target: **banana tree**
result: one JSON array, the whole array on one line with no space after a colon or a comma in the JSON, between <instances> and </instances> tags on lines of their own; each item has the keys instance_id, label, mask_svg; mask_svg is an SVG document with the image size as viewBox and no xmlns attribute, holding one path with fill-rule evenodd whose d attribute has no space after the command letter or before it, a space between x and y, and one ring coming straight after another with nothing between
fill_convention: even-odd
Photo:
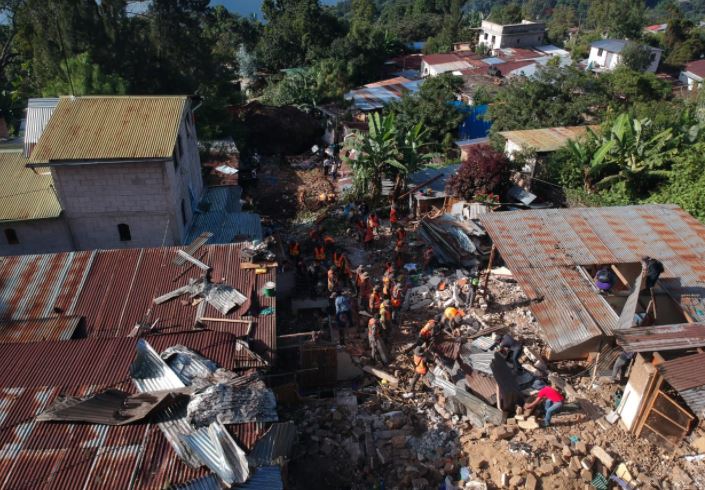
<instances>
[{"instance_id":1,"label":"banana tree","mask_svg":"<svg viewBox=\"0 0 705 490\"><path fill-rule=\"evenodd\" d=\"M366 133L358 132L348 138L345 144L346 153L351 153L350 163L353 171L353 177L355 190L358 195L370 195L375 202L379 199L381 192L381 184L382 178L388 168L393 168L403 172L406 168L401 161L401 154L398 148L395 119L393 115L380 116L377 112L368 116L369 131Z\"/></svg>"},{"instance_id":2,"label":"banana tree","mask_svg":"<svg viewBox=\"0 0 705 490\"><path fill-rule=\"evenodd\" d=\"M596 179L596 187L608 187L623 181L631 192L638 193L647 181L654 177L667 177L670 173L670 167L677 148L677 139L670 128L655 132L649 119L634 119L625 113L617 117L608 134L600 138L600 145L591 157L589 175Z\"/></svg>"},{"instance_id":3,"label":"banana tree","mask_svg":"<svg viewBox=\"0 0 705 490\"><path fill-rule=\"evenodd\" d=\"M423 123L419 122L407 131L398 135L398 146L401 157L401 167L397 166L391 167L390 172L395 179L394 187L392 192L391 201L396 202L399 196L406 185L406 180L409 175L419 170L430 161L433 155L428 153L423 153L423 147L428 144L428 137L429 131L423 127Z\"/></svg>"}]
</instances>

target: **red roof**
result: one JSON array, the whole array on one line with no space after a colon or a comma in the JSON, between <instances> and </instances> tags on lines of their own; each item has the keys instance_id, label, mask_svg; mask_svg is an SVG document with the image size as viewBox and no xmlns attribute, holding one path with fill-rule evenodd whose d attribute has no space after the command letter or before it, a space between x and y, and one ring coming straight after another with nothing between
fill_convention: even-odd
<instances>
[{"instance_id":1,"label":"red roof","mask_svg":"<svg viewBox=\"0 0 705 490\"><path fill-rule=\"evenodd\" d=\"M695 61L688 62L685 66L685 70L698 76L698 77L705 78L705 60L699 60Z\"/></svg>"},{"instance_id":2,"label":"red roof","mask_svg":"<svg viewBox=\"0 0 705 490\"><path fill-rule=\"evenodd\" d=\"M0 345L0 467L3 476L0 489L149 488L162 488L207 474L207 469L192 470L181 461L156 425L143 423L121 426L35 422L34 417L50 406L59 395L84 396L111 387L131 392L136 392L129 378L129 367L134 357L136 338L111 338L28 343ZM175 344L182 344L227 367L236 365L239 354L230 333L201 331L171 335L149 336L148 340L158 351ZM266 428L263 424L250 423L228 426L228 430L243 447L249 450Z\"/></svg>"},{"instance_id":3,"label":"red roof","mask_svg":"<svg viewBox=\"0 0 705 490\"><path fill-rule=\"evenodd\" d=\"M463 60L461 57L454 53L440 53L436 54L427 55L423 56L423 61L430 65L434 65L454 62Z\"/></svg>"},{"instance_id":4,"label":"red roof","mask_svg":"<svg viewBox=\"0 0 705 490\"><path fill-rule=\"evenodd\" d=\"M533 61L525 60L527 61L511 61L506 63L502 63L494 65L500 72L503 76L507 76L513 71L536 63Z\"/></svg>"},{"instance_id":5,"label":"red roof","mask_svg":"<svg viewBox=\"0 0 705 490\"><path fill-rule=\"evenodd\" d=\"M187 284L190 279L199 277L201 271L193 266L175 266L172 262L176 255L177 247L163 248L88 251L54 254L5 257L0 264L0 321L77 316L84 317L87 336L91 338L126 337L138 322L148 320L152 323L158 319L156 329L169 333L189 331L193 328L196 308L178 298L159 305L152 304L154 298ZM212 280L229 284L247 296L255 290L261 308L275 305L275 299L260 295L266 281L275 281L275 269L269 267L266 274L256 275L254 269L241 270L239 256L240 244L202 246L194 254L197 258L212 267ZM257 316L250 346L270 362L276 348L276 328L275 315ZM246 323L205 322L208 329L228 332L243 337L247 327ZM211 306L207 305L204 317L223 318L221 314ZM226 318L240 318L243 313L236 309Z\"/></svg>"},{"instance_id":6,"label":"red roof","mask_svg":"<svg viewBox=\"0 0 705 490\"><path fill-rule=\"evenodd\" d=\"M412 70L417 70L421 68L422 55L418 54L410 54L408 55L404 55L393 58L391 60L394 64L403 69Z\"/></svg>"}]
</instances>

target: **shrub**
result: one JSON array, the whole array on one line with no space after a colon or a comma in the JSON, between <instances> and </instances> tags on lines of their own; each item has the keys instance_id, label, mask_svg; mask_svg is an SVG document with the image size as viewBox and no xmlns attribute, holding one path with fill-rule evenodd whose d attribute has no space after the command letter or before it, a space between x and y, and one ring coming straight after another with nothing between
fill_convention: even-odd
<instances>
[{"instance_id":1,"label":"shrub","mask_svg":"<svg viewBox=\"0 0 705 490\"><path fill-rule=\"evenodd\" d=\"M447 193L453 196L468 200L473 198L476 194L502 193L509 183L510 162L504 154L493 149L488 145L477 145L470 148L468 158L462 162L456 174L449 178L446 189Z\"/></svg>"}]
</instances>

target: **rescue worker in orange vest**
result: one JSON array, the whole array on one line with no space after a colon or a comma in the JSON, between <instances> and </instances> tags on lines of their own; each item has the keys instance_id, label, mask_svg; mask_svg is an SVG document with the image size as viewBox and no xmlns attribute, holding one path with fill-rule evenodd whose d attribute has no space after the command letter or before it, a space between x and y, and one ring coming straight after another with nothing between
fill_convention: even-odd
<instances>
[{"instance_id":1,"label":"rescue worker in orange vest","mask_svg":"<svg viewBox=\"0 0 705 490\"><path fill-rule=\"evenodd\" d=\"M316 226L314 226L309 232L309 239L314 243L318 241L320 236L320 229Z\"/></svg>"},{"instance_id":2,"label":"rescue worker in orange vest","mask_svg":"<svg viewBox=\"0 0 705 490\"><path fill-rule=\"evenodd\" d=\"M294 240L289 243L289 255L292 259L296 261L300 255L300 244L296 241Z\"/></svg>"},{"instance_id":3,"label":"rescue worker in orange vest","mask_svg":"<svg viewBox=\"0 0 705 490\"><path fill-rule=\"evenodd\" d=\"M377 285L373 287L372 292L369 297L368 304L368 310L371 314L375 314L379 310L382 300L381 291L380 287Z\"/></svg>"},{"instance_id":4,"label":"rescue worker in orange vest","mask_svg":"<svg viewBox=\"0 0 705 490\"><path fill-rule=\"evenodd\" d=\"M463 310L460 310L454 307L448 307L444 310L443 317L443 324L451 329L456 326L459 326L465 314Z\"/></svg>"},{"instance_id":5,"label":"rescue worker in orange vest","mask_svg":"<svg viewBox=\"0 0 705 490\"><path fill-rule=\"evenodd\" d=\"M427 374L428 370L423 349L419 346L414 349L413 357L414 371L414 375L412 378L410 386L410 390L412 393L415 392L416 384L421 378Z\"/></svg>"},{"instance_id":6,"label":"rescue worker in orange vest","mask_svg":"<svg viewBox=\"0 0 705 490\"><path fill-rule=\"evenodd\" d=\"M368 218L367 220L367 224L368 228L370 228L375 232L380 225L379 220L379 219L375 213L371 213Z\"/></svg>"},{"instance_id":7,"label":"rescue worker in orange vest","mask_svg":"<svg viewBox=\"0 0 705 490\"><path fill-rule=\"evenodd\" d=\"M382 294L384 298L388 298L390 297L392 276L388 274L385 274L382 279Z\"/></svg>"},{"instance_id":8,"label":"rescue worker in orange vest","mask_svg":"<svg viewBox=\"0 0 705 490\"><path fill-rule=\"evenodd\" d=\"M318 208L320 209L326 206L328 198L327 193L323 192L318 194Z\"/></svg>"},{"instance_id":9,"label":"rescue worker in orange vest","mask_svg":"<svg viewBox=\"0 0 705 490\"><path fill-rule=\"evenodd\" d=\"M439 322L435 319L429 319L419 332L416 344L420 346L425 343L430 343L431 340L440 333Z\"/></svg>"},{"instance_id":10,"label":"rescue worker in orange vest","mask_svg":"<svg viewBox=\"0 0 705 490\"><path fill-rule=\"evenodd\" d=\"M321 245L319 244L314 247L314 259L318 264L322 264L326 259L326 253L325 248Z\"/></svg>"},{"instance_id":11,"label":"rescue worker in orange vest","mask_svg":"<svg viewBox=\"0 0 705 490\"><path fill-rule=\"evenodd\" d=\"M384 300L381 304L379 309L380 323L382 327L382 334L385 340L385 341L389 342L391 335L391 331L392 327L391 322L392 318L391 313L391 308L389 300Z\"/></svg>"},{"instance_id":12,"label":"rescue worker in orange vest","mask_svg":"<svg viewBox=\"0 0 705 490\"><path fill-rule=\"evenodd\" d=\"M405 241L406 236L406 232L403 226L399 226L396 231L396 235L397 241L402 240L400 241Z\"/></svg>"},{"instance_id":13,"label":"rescue worker in orange vest","mask_svg":"<svg viewBox=\"0 0 705 490\"><path fill-rule=\"evenodd\" d=\"M387 361L386 354L383 350L384 348L380 334L380 327L379 320L375 317L371 317L368 322L368 340L371 352L371 356L373 360L382 362L385 365Z\"/></svg>"},{"instance_id":14,"label":"rescue worker in orange vest","mask_svg":"<svg viewBox=\"0 0 705 490\"><path fill-rule=\"evenodd\" d=\"M395 282L392 288L391 294L390 301L392 312L392 321L398 325L400 318L400 312L403 300L402 288L400 282Z\"/></svg>"},{"instance_id":15,"label":"rescue worker in orange vest","mask_svg":"<svg viewBox=\"0 0 705 490\"><path fill-rule=\"evenodd\" d=\"M398 223L398 215L396 207L397 206L393 204L391 207L390 212L390 217L389 219L390 223L390 227L393 231L394 230Z\"/></svg>"},{"instance_id":16,"label":"rescue worker in orange vest","mask_svg":"<svg viewBox=\"0 0 705 490\"><path fill-rule=\"evenodd\" d=\"M367 272L362 270L362 265L356 271L356 276L355 285L357 290L358 296L358 307L361 308L369 302L370 295L372 291L372 285Z\"/></svg>"},{"instance_id":17,"label":"rescue worker in orange vest","mask_svg":"<svg viewBox=\"0 0 705 490\"><path fill-rule=\"evenodd\" d=\"M327 279L328 291L332 293L336 291L338 286L338 272L336 266L332 265L329 269L327 275Z\"/></svg>"}]
</instances>

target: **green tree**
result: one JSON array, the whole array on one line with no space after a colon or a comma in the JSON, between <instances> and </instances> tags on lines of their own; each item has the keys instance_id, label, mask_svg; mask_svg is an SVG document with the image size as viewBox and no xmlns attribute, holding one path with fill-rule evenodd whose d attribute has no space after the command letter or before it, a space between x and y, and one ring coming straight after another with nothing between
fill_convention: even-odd
<instances>
[{"instance_id":1,"label":"green tree","mask_svg":"<svg viewBox=\"0 0 705 490\"><path fill-rule=\"evenodd\" d=\"M604 88L603 82L585 71L572 67L544 67L533 78L517 77L510 79L498 92L494 102L488 110L488 118L493 121L492 132L519 129L526 129L584 124L600 114L602 110L609 102L609 95Z\"/></svg>"},{"instance_id":2,"label":"green tree","mask_svg":"<svg viewBox=\"0 0 705 490\"><path fill-rule=\"evenodd\" d=\"M547 22L547 34L550 41L562 45L565 39L569 29L577 25L577 15L575 9L568 5L558 5L553 9L552 13Z\"/></svg>"},{"instance_id":3,"label":"green tree","mask_svg":"<svg viewBox=\"0 0 705 490\"><path fill-rule=\"evenodd\" d=\"M80 96L84 95L125 94L127 87L126 81L117 75L107 75L101 70L100 66L92 62L87 52L83 53L68 60L68 74L65 70L60 76L47 82L42 92L42 96L49 97L53 96L72 95Z\"/></svg>"},{"instance_id":4,"label":"green tree","mask_svg":"<svg viewBox=\"0 0 705 490\"><path fill-rule=\"evenodd\" d=\"M658 77L654 74L631 70L626 66L620 66L613 71L603 75L603 81L613 101L617 103L621 106L629 105L637 102L641 102L665 100L671 97L672 90L671 85L666 81Z\"/></svg>"},{"instance_id":5,"label":"green tree","mask_svg":"<svg viewBox=\"0 0 705 490\"><path fill-rule=\"evenodd\" d=\"M261 37L258 43L258 58L269 70L276 70L294 67L299 67L324 57L334 39L342 34L342 27L334 16L327 10L321 7L319 0L264 0L262 4L262 12L266 23Z\"/></svg>"},{"instance_id":6,"label":"green tree","mask_svg":"<svg viewBox=\"0 0 705 490\"><path fill-rule=\"evenodd\" d=\"M652 51L647 46L636 43L628 43L624 48L621 54L622 58L622 64L631 70L642 71L646 69L651 63Z\"/></svg>"},{"instance_id":7,"label":"green tree","mask_svg":"<svg viewBox=\"0 0 705 490\"><path fill-rule=\"evenodd\" d=\"M637 39L641 37L643 27L645 23L644 15L645 7L643 0L621 0L617 2L610 0L593 0L590 4L587 14L587 26L596 30L610 37L633 39Z\"/></svg>"},{"instance_id":8,"label":"green tree","mask_svg":"<svg viewBox=\"0 0 705 490\"><path fill-rule=\"evenodd\" d=\"M513 24L521 22L522 18L522 10L519 4L515 3L511 3L507 5L496 4L498 5L493 6L488 19L495 23L504 24Z\"/></svg>"},{"instance_id":9,"label":"green tree","mask_svg":"<svg viewBox=\"0 0 705 490\"><path fill-rule=\"evenodd\" d=\"M395 115L397 124L401 131L408 131L419 123L428 131L428 139L432 142L431 149L436 150L449 149L453 141L453 136L464 116L451 103L456 99L458 91L462 85L462 78L447 73L425 80L418 93L404 95L400 101L389 106L387 111Z\"/></svg>"}]
</instances>

